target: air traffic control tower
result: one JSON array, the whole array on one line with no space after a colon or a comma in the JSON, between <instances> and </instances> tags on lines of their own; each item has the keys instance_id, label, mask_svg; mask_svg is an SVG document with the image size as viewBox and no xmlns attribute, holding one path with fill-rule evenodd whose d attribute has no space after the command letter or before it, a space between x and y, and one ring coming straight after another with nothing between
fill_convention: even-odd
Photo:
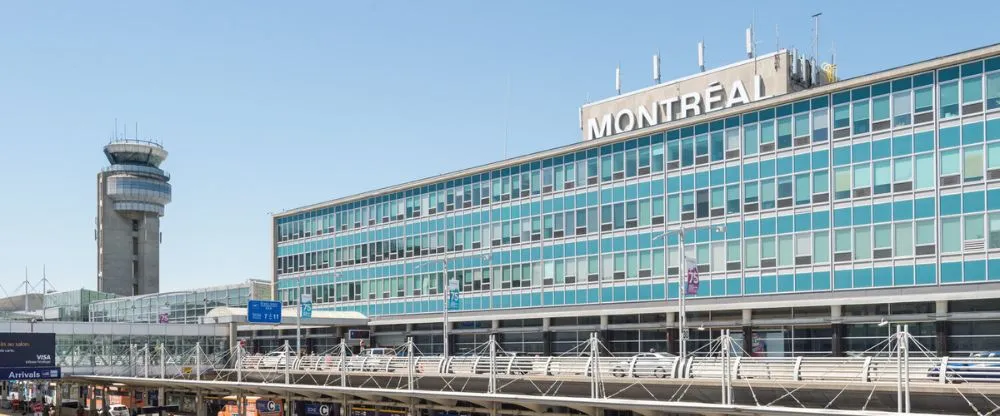
<instances>
[{"instance_id":1,"label":"air traffic control tower","mask_svg":"<svg viewBox=\"0 0 1000 416\"><path fill-rule=\"evenodd\" d=\"M160 144L137 140L114 140L104 147L104 152L111 165L100 172L97 177L98 202L95 234L98 252L97 271L97 287L99 291L126 296L155 293L159 292L159 249L162 238L159 218L164 215L165 205L171 201L170 175L159 167L169 154Z\"/></svg>"}]
</instances>

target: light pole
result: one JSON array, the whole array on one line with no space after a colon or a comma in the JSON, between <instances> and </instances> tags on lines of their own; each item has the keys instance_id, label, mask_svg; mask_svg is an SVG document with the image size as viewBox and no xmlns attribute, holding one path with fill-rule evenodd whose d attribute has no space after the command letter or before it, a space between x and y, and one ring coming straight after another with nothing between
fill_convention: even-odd
<instances>
[{"instance_id":1,"label":"light pole","mask_svg":"<svg viewBox=\"0 0 1000 416\"><path fill-rule=\"evenodd\" d=\"M679 356L683 358L687 356L686 313L686 293L688 289L686 273L681 273L681 271L689 272L689 269L697 267L697 262L692 259L687 258L685 248L685 233L688 231L693 231L704 227L696 227L689 229L684 227L674 230L667 230L664 224L664 231L652 240L664 239L664 282L665 304L668 304L669 287L668 270L669 259L666 241L666 237L673 233L678 235L680 252L679 256L680 260L679 272L678 327ZM725 232L725 225L717 225L712 228L717 232ZM692 265L688 267L688 260L692 260Z\"/></svg>"},{"instance_id":2,"label":"light pole","mask_svg":"<svg viewBox=\"0 0 1000 416\"><path fill-rule=\"evenodd\" d=\"M297 310L296 317L297 317L296 324L296 355L300 354L301 348L301 325L302 303L303 296L302 289L302 276L299 276L296 278L297 294L298 299L296 303Z\"/></svg>"},{"instance_id":3,"label":"light pole","mask_svg":"<svg viewBox=\"0 0 1000 416\"><path fill-rule=\"evenodd\" d=\"M448 279L448 265L446 257L436 261L440 263L443 267L445 283L445 287L442 291L444 300L443 305L443 354L444 358L449 358L449 308L451 279ZM435 260L434 260L416 265L413 270L418 271L422 267L427 264L433 263Z\"/></svg>"}]
</instances>

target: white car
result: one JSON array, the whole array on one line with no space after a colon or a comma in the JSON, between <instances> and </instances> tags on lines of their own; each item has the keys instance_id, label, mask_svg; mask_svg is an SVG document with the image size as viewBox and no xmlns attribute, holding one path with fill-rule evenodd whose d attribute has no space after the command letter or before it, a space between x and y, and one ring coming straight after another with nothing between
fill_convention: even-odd
<instances>
[{"instance_id":1,"label":"white car","mask_svg":"<svg viewBox=\"0 0 1000 416\"><path fill-rule=\"evenodd\" d=\"M114 404L109 406L108 412L109 416L130 416L130 412L128 408L124 405L118 404Z\"/></svg>"}]
</instances>

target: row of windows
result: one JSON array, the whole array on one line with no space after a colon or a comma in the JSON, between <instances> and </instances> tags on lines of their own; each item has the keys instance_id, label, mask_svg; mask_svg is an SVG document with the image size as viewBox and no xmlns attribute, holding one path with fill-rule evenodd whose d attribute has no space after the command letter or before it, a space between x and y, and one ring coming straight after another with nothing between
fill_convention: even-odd
<instances>
[{"instance_id":1,"label":"row of windows","mask_svg":"<svg viewBox=\"0 0 1000 416\"><path fill-rule=\"evenodd\" d=\"M340 229L357 228L428 213L470 206L487 201L499 202L561 187L574 178L577 186L594 182L598 177L597 152L586 151L499 171L482 175L387 196L376 204L374 199L300 216L320 217L318 224L314 221L304 225L296 216L279 220L279 235L302 237L302 228ZM909 126L911 121L926 122L934 118L911 120L910 113L927 113L933 106L933 72L910 77L743 115L744 145L747 155L771 148L776 140L779 149L791 146L792 140L812 134L815 141L826 141L828 121L828 98L832 96L834 107L833 116L834 138L838 138L837 130L853 126L854 135L889 128L890 117L893 126ZM944 119L960 114L970 114L1000 107L1000 74L992 72L983 76L984 60L939 71L940 118ZM733 117L735 121L723 120L665 133L667 168L671 169L671 162L694 163L698 158L721 160L731 151L740 149L739 129L741 117ZM600 148L602 180L614 179L619 174L623 177L662 169L664 134ZM994 71L999 65L1000 59L995 58L985 62L985 71ZM487 190L476 197L472 192L474 180L480 182ZM956 109L959 93L963 107L960 112ZM455 204L459 196L466 196L463 202ZM391 200L406 195L403 201ZM620 152L638 148L638 152ZM964 79L951 81L959 76Z\"/></svg>"}]
</instances>

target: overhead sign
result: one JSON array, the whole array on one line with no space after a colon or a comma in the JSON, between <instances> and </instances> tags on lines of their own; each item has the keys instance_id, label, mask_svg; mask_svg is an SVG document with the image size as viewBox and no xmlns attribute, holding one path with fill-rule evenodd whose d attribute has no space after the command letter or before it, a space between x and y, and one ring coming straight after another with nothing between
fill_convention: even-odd
<instances>
[{"instance_id":1,"label":"overhead sign","mask_svg":"<svg viewBox=\"0 0 1000 416\"><path fill-rule=\"evenodd\" d=\"M0 367L50 367L55 366L55 333L0 333Z\"/></svg>"},{"instance_id":2,"label":"overhead sign","mask_svg":"<svg viewBox=\"0 0 1000 416\"><path fill-rule=\"evenodd\" d=\"M34 380L57 379L61 378L61 369L58 367L5 367L0 369L0 376L7 380L13 381L24 380Z\"/></svg>"},{"instance_id":3,"label":"overhead sign","mask_svg":"<svg viewBox=\"0 0 1000 416\"><path fill-rule=\"evenodd\" d=\"M277 324L281 322L281 318L282 306L280 301L249 300L247 310L247 320L251 323L264 323Z\"/></svg>"},{"instance_id":4,"label":"overhead sign","mask_svg":"<svg viewBox=\"0 0 1000 416\"><path fill-rule=\"evenodd\" d=\"M339 404L313 403L303 403L303 413L307 416L330 416L331 414L338 415L340 414Z\"/></svg>"},{"instance_id":5,"label":"overhead sign","mask_svg":"<svg viewBox=\"0 0 1000 416\"><path fill-rule=\"evenodd\" d=\"M281 404L275 401L263 399L261 398L256 401L256 408L258 416L280 416L282 412Z\"/></svg>"},{"instance_id":6,"label":"overhead sign","mask_svg":"<svg viewBox=\"0 0 1000 416\"><path fill-rule=\"evenodd\" d=\"M303 318L312 318L312 295L303 293L300 297L300 316Z\"/></svg>"},{"instance_id":7,"label":"overhead sign","mask_svg":"<svg viewBox=\"0 0 1000 416\"><path fill-rule=\"evenodd\" d=\"M752 87L749 91L742 79L736 79L727 88L719 81L710 82L704 90L670 96L664 99L651 101L633 108L625 108L586 120L585 139L596 139L686 118L769 98L765 91L764 78L754 74Z\"/></svg>"},{"instance_id":8,"label":"overhead sign","mask_svg":"<svg viewBox=\"0 0 1000 416\"><path fill-rule=\"evenodd\" d=\"M348 340L364 340L370 338L370 331L361 329L348 329Z\"/></svg>"}]
</instances>

